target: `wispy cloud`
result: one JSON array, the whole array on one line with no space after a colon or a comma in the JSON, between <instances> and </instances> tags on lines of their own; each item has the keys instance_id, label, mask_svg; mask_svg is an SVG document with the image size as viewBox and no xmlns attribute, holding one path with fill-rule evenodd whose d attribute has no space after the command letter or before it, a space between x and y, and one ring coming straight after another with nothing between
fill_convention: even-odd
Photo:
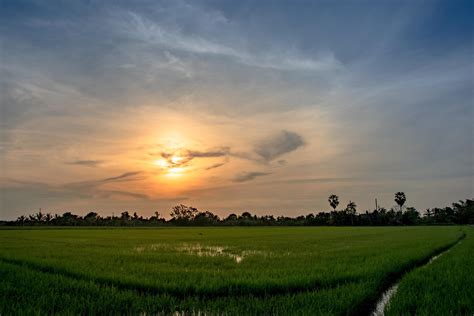
<instances>
[{"instance_id":1,"label":"wispy cloud","mask_svg":"<svg viewBox=\"0 0 474 316\"><path fill-rule=\"evenodd\" d=\"M153 19L146 17L142 14L130 11L120 13L121 19L114 18L112 22L116 28L131 39L138 41L148 46L171 50L175 50L190 53L206 55L217 55L229 58L234 61L248 66L288 71L329 71L340 70L344 68L343 64L337 59L333 53L322 53L316 58L312 58L304 57L290 51L283 51L277 54L273 53L258 54L245 50L241 47L237 48L221 40L211 39L207 38L202 35L185 35L180 30L160 22L159 18ZM200 19L199 15L207 16L207 13L193 7L194 13L193 19ZM222 19L215 19L215 27L222 29ZM182 65L178 65L179 71L183 71ZM241 38L235 42L242 42Z\"/></svg>"},{"instance_id":2,"label":"wispy cloud","mask_svg":"<svg viewBox=\"0 0 474 316\"><path fill-rule=\"evenodd\" d=\"M112 183L116 183L126 181L135 181L144 179L137 176L142 172L127 172L120 175L106 178L79 182L72 182L56 185L40 182L6 179L0 181L0 188L1 192L6 194L5 198L2 198L3 207L8 207L18 210L22 208L24 212L41 206L52 201L60 204L64 202L72 204L78 200L91 199L92 204L87 207L92 207L96 199L107 199L111 201L118 197L131 198L135 200L150 200L149 196L143 193L124 190L107 188L105 185ZM30 199L23 199L26 195Z\"/></svg>"},{"instance_id":3,"label":"wispy cloud","mask_svg":"<svg viewBox=\"0 0 474 316\"><path fill-rule=\"evenodd\" d=\"M209 166L204 169L206 170L210 170L218 168L226 164L225 163L225 162L221 163L217 163Z\"/></svg>"},{"instance_id":4,"label":"wispy cloud","mask_svg":"<svg viewBox=\"0 0 474 316\"><path fill-rule=\"evenodd\" d=\"M104 160L78 160L74 161L66 162L66 164L72 165L76 165L90 167L97 167L105 162Z\"/></svg>"},{"instance_id":5,"label":"wispy cloud","mask_svg":"<svg viewBox=\"0 0 474 316\"><path fill-rule=\"evenodd\" d=\"M296 184L317 183L321 183L342 182L349 182L360 181L363 179L359 178L342 178L336 177L332 178L328 177L329 178L293 178L275 181L271 183L279 182L278 183Z\"/></svg>"},{"instance_id":6,"label":"wispy cloud","mask_svg":"<svg viewBox=\"0 0 474 316\"><path fill-rule=\"evenodd\" d=\"M131 172L126 172L117 176L110 177L101 179L91 180L76 182L67 183L60 186L61 188L68 189L77 190L83 192L89 192L92 196L96 192L101 193L108 192L108 194L112 194L111 191L101 188L104 185L112 183L128 182L133 181L137 181L145 179L146 177L142 171L135 171ZM117 194L126 195L131 195L127 192L121 191L113 191Z\"/></svg>"},{"instance_id":7,"label":"wispy cloud","mask_svg":"<svg viewBox=\"0 0 474 316\"><path fill-rule=\"evenodd\" d=\"M139 175L144 173L140 171L134 171L132 172L127 172L120 175L103 179L99 180L98 180L95 182L102 183L112 182L125 181L132 181L140 179L135 176Z\"/></svg>"},{"instance_id":8,"label":"wispy cloud","mask_svg":"<svg viewBox=\"0 0 474 316\"><path fill-rule=\"evenodd\" d=\"M233 182L245 182L253 180L258 177L267 176L265 175L269 175L272 173L264 172L244 172L239 174L233 178Z\"/></svg>"}]
</instances>

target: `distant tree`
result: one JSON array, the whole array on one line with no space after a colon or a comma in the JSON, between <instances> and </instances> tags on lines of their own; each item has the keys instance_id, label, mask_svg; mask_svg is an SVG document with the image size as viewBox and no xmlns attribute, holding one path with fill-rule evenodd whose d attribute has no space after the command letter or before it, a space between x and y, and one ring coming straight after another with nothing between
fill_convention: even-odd
<instances>
[{"instance_id":1,"label":"distant tree","mask_svg":"<svg viewBox=\"0 0 474 316\"><path fill-rule=\"evenodd\" d=\"M88 225L95 225L97 222L98 218L98 214L95 212L90 212L84 216L84 220L87 226Z\"/></svg>"},{"instance_id":2,"label":"distant tree","mask_svg":"<svg viewBox=\"0 0 474 316\"><path fill-rule=\"evenodd\" d=\"M84 219L87 220L95 220L97 218L98 214L95 212L89 212L88 214L84 216Z\"/></svg>"},{"instance_id":3,"label":"distant tree","mask_svg":"<svg viewBox=\"0 0 474 316\"><path fill-rule=\"evenodd\" d=\"M223 220L224 225L233 226L238 224L238 217L235 213L231 213L225 218Z\"/></svg>"},{"instance_id":4,"label":"distant tree","mask_svg":"<svg viewBox=\"0 0 474 316\"><path fill-rule=\"evenodd\" d=\"M257 224L256 217L252 216L251 212L245 211L239 217L238 225L245 226L250 226L255 225Z\"/></svg>"},{"instance_id":5,"label":"distant tree","mask_svg":"<svg viewBox=\"0 0 474 316\"><path fill-rule=\"evenodd\" d=\"M336 208L339 204L339 197L337 195L333 194L329 196L328 201L330 205L333 209L334 211Z\"/></svg>"},{"instance_id":6,"label":"distant tree","mask_svg":"<svg viewBox=\"0 0 474 316\"><path fill-rule=\"evenodd\" d=\"M405 204L406 200L406 196L404 192L398 192L396 194L395 192L395 197L394 199L395 201L399 206L401 212L404 204Z\"/></svg>"},{"instance_id":7,"label":"distant tree","mask_svg":"<svg viewBox=\"0 0 474 316\"><path fill-rule=\"evenodd\" d=\"M305 221L305 225L314 225L315 223L315 218L314 214L310 213L307 216L306 214Z\"/></svg>"},{"instance_id":8,"label":"distant tree","mask_svg":"<svg viewBox=\"0 0 474 316\"><path fill-rule=\"evenodd\" d=\"M62 216L58 218L58 221L59 225L68 226L77 226L79 223L79 219L77 215L73 214L70 212L65 212Z\"/></svg>"},{"instance_id":9,"label":"distant tree","mask_svg":"<svg viewBox=\"0 0 474 316\"><path fill-rule=\"evenodd\" d=\"M402 217L402 221L404 225L413 225L418 223L420 219L420 215L418 211L413 207L407 207L407 209L405 213L403 213Z\"/></svg>"},{"instance_id":10,"label":"distant tree","mask_svg":"<svg viewBox=\"0 0 474 316\"><path fill-rule=\"evenodd\" d=\"M125 211L121 213L121 215L120 219L122 222L126 222L130 220L130 217L131 219L129 212L127 211Z\"/></svg>"},{"instance_id":11,"label":"distant tree","mask_svg":"<svg viewBox=\"0 0 474 316\"><path fill-rule=\"evenodd\" d=\"M16 221L16 223L21 224L19 225L23 225L27 220L27 218L23 215L19 217L18 217Z\"/></svg>"},{"instance_id":12,"label":"distant tree","mask_svg":"<svg viewBox=\"0 0 474 316\"><path fill-rule=\"evenodd\" d=\"M456 223L461 224L474 224L474 200L472 199L468 199L465 201L460 200L460 201L452 204L452 208L454 209L454 219Z\"/></svg>"},{"instance_id":13,"label":"distant tree","mask_svg":"<svg viewBox=\"0 0 474 316\"><path fill-rule=\"evenodd\" d=\"M220 223L220 221L219 217L211 212L207 211L205 212L200 212L194 217L193 222L194 225L203 226L216 225Z\"/></svg>"},{"instance_id":14,"label":"distant tree","mask_svg":"<svg viewBox=\"0 0 474 316\"><path fill-rule=\"evenodd\" d=\"M184 224L189 222L192 221L199 212L196 208L180 204L181 205L174 206L170 214L172 218L172 220L180 224Z\"/></svg>"},{"instance_id":15,"label":"distant tree","mask_svg":"<svg viewBox=\"0 0 474 316\"><path fill-rule=\"evenodd\" d=\"M31 222L41 224L44 220L45 222L45 215L46 214L42 213L42 209L40 208L38 212L34 214L30 215L29 214L29 219Z\"/></svg>"},{"instance_id":16,"label":"distant tree","mask_svg":"<svg viewBox=\"0 0 474 316\"><path fill-rule=\"evenodd\" d=\"M246 211L247 212L243 212L241 215L242 218L246 219L250 219L252 218L252 214L251 213Z\"/></svg>"},{"instance_id":17,"label":"distant tree","mask_svg":"<svg viewBox=\"0 0 474 316\"><path fill-rule=\"evenodd\" d=\"M356 214L356 209L357 205L354 202L350 201L349 202L346 207L346 211L347 213L350 217L351 221L351 225L354 225L354 217Z\"/></svg>"},{"instance_id":18,"label":"distant tree","mask_svg":"<svg viewBox=\"0 0 474 316\"><path fill-rule=\"evenodd\" d=\"M474 199L469 199L453 203L450 207L428 209L421 218L418 211L412 207L403 208L406 198L403 192L398 192L395 196L395 200L400 207L394 206L390 210L380 207L371 212L357 213L356 204L350 201L344 210L339 211L335 210L339 203L338 197L334 195L329 198L330 204L334 210L330 212L322 212L295 217L265 215L261 216L253 215L249 212L245 212L241 215L231 214L222 220L216 215L210 212L200 212L195 208L183 205L174 206L171 213L172 217L168 222L156 211L150 218L144 218L135 213L132 218L128 212L123 212L120 217L114 216L101 217L95 212L90 212L83 217L67 212L61 215L45 213L41 210L28 216L20 216L14 221L0 221L0 225L44 225L67 226L90 225L113 226L125 225L144 226L181 225L196 225L257 226L270 225L289 226L312 225L416 225L421 223L428 224L474 224Z\"/></svg>"}]
</instances>

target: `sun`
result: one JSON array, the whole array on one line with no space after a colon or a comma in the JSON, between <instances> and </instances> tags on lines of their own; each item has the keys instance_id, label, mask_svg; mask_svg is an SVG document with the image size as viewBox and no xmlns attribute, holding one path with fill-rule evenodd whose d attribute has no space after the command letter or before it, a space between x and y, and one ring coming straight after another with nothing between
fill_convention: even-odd
<instances>
[{"instance_id":1,"label":"sun","mask_svg":"<svg viewBox=\"0 0 474 316\"><path fill-rule=\"evenodd\" d=\"M165 168L169 167L169 164L167 160L165 159L156 159L158 160L154 160L153 163L154 164L157 166L162 167L160 168Z\"/></svg>"},{"instance_id":2,"label":"sun","mask_svg":"<svg viewBox=\"0 0 474 316\"><path fill-rule=\"evenodd\" d=\"M169 158L163 158L157 159L153 161L153 164L159 167L160 167L160 169L164 170L166 175L171 177L175 177L180 176L184 173L186 168L180 165L183 161L184 157L178 155L174 155Z\"/></svg>"},{"instance_id":3,"label":"sun","mask_svg":"<svg viewBox=\"0 0 474 316\"><path fill-rule=\"evenodd\" d=\"M175 164L175 165L180 163L183 159L183 157L177 156L172 156L171 159L170 159L173 164Z\"/></svg>"}]
</instances>

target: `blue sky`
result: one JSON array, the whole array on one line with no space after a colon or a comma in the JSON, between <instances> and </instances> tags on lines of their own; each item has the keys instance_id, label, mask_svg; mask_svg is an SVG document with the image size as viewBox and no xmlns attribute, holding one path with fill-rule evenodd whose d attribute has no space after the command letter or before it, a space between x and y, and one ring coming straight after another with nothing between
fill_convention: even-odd
<instances>
[{"instance_id":1,"label":"blue sky","mask_svg":"<svg viewBox=\"0 0 474 316\"><path fill-rule=\"evenodd\" d=\"M224 215L232 211L297 215L328 208L327 195L337 193L343 202L356 201L360 211L371 208L376 197L384 207L393 207L393 192L406 191L409 204L421 210L473 196L473 1L73 1L2 1L0 12L1 65L0 212L1 218L13 218L40 208L56 212L97 210L104 214L126 209L149 215L157 209L164 213L179 202Z\"/></svg>"}]
</instances>

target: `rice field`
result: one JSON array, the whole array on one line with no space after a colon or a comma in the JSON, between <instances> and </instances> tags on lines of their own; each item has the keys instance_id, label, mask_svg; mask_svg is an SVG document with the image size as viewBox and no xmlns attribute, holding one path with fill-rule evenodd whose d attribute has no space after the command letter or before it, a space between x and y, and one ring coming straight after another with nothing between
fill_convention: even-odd
<instances>
[{"instance_id":1,"label":"rice field","mask_svg":"<svg viewBox=\"0 0 474 316\"><path fill-rule=\"evenodd\" d=\"M474 315L474 237L473 239L474 228L466 228L470 232L467 237L451 249L427 265L413 271L406 275L401 281L397 291L387 308L387 315L413 314L420 315Z\"/></svg>"},{"instance_id":2,"label":"rice field","mask_svg":"<svg viewBox=\"0 0 474 316\"><path fill-rule=\"evenodd\" d=\"M369 314L381 293L392 283L414 267L425 263L432 256L450 247L467 233L467 238L440 259L440 263L471 244L472 228L446 227L305 227L149 228L120 228L6 229L0 230L0 315L37 314L120 314L259 315L264 314L289 315L346 315ZM451 271L454 275L460 269L469 274L466 264L472 261L472 246L457 256L461 263ZM405 307L394 300L389 309L396 314L403 312ZM402 280L397 297L406 290ZM451 280L462 282L463 275Z\"/></svg>"}]
</instances>

